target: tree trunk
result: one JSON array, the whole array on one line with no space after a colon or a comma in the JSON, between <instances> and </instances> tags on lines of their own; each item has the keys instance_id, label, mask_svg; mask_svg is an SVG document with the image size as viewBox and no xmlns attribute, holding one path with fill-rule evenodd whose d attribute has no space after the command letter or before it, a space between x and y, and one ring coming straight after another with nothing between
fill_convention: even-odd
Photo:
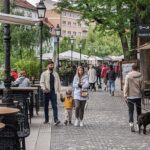
<instances>
[{"instance_id":1,"label":"tree trunk","mask_svg":"<svg viewBox=\"0 0 150 150\"><path fill-rule=\"evenodd\" d=\"M119 34L122 46L125 60L128 60L129 59L128 54L129 50L127 38L125 34L121 32L119 32Z\"/></svg>"},{"instance_id":2,"label":"tree trunk","mask_svg":"<svg viewBox=\"0 0 150 150\"><path fill-rule=\"evenodd\" d=\"M131 19L130 21L131 35L131 48L132 52L131 55L131 59L132 59L136 60L137 58L137 49L136 51L137 45L137 27L136 27L138 23L137 19L135 18L136 19Z\"/></svg>"}]
</instances>

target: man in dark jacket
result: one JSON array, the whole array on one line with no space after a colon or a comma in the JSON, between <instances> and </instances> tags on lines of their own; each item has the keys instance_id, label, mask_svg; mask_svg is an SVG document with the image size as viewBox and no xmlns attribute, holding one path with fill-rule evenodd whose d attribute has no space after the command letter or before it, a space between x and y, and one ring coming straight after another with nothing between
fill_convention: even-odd
<instances>
[{"instance_id":1,"label":"man in dark jacket","mask_svg":"<svg viewBox=\"0 0 150 150\"><path fill-rule=\"evenodd\" d=\"M106 79L108 80L109 91L111 96L114 96L115 86L116 74L113 68L113 65L110 65L109 70L106 75Z\"/></svg>"}]
</instances>

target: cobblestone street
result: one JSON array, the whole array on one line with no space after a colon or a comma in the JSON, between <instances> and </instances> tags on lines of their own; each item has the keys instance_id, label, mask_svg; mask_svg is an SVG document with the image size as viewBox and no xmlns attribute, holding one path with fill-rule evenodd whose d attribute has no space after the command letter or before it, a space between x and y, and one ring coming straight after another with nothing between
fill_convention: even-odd
<instances>
[{"instance_id":1,"label":"cobblestone street","mask_svg":"<svg viewBox=\"0 0 150 150\"><path fill-rule=\"evenodd\" d=\"M139 135L138 132L132 133L131 134L128 122L127 106L123 99L119 94L119 92L116 93L116 96L110 97L108 93L103 91L98 91L96 92L90 93L90 97L88 101L88 105L87 109L85 113L85 121L84 119L85 126L81 127L67 126L63 125L64 119L64 112L63 105L60 101L58 105L59 107L59 116L62 123L57 127L53 125L53 123L46 125L43 124L44 117L43 116L43 111L41 111L39 116L34 118L31 125L31 135L27 139L27 150L86 150L150 150L150 132L147 133L147 135L142 135L144 134ZM74 117L73 118L74 123Z\"/></svg>"},{"instance_id":2,"label":"cobblestone street","mask_svg":"<svg viewBox=\"0 0 150 150\"><path fill-rule=\"evenodd\" d=\"M81 128L82 127L66 126L60 126L58 127L52 126L51 137L51 150L150 150L150 132L146 135L135 133L131 133L128 124L127 106L126 105L122 98L118 96L112 97L109 96L108 93L104 92L100 91L102 92L96 92L90 93L90 98L88 102L88 107L85 113L85 126ZM59 115L60 113L61 120L63 120L63 109L60 109Z\"/></svg>"}]
</instances>

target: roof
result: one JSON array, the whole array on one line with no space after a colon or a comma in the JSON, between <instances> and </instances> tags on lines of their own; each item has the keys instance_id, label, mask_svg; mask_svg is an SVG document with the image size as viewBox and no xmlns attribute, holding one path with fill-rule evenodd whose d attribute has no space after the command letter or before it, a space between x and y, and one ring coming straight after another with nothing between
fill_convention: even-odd
<instances>
[{"instance_id":1,"label":"roof","mask_svg":"<svg viewBox=\"0 0 150 150\"><path fill-rule=\"evenodd\" d=\"M15 0L15 5L20 7L32 10L36 11L36 7L31 4L25 0Z\"/></svg>"},{"instance_id":2,"label":"roof","mask_svg":"<svg viewBox=\"0 0 150 150\"><path fill-rule=\"evenodd\" d=\"M54 26L50 21L48 18L45 18L43 21L44 24L50 28L53 28Z\"/></svg>"},{"instance_id":3,"label":"roof","mask_svg":"<svg viewBox=\"0 0 150 150\"><path fill-rule=\"evenodd\" d=\"M144 50L149 49L150 51L150 42L146 43L145 44L140 46L140 47L137 48L137 50Z\"/></svg>"},{"instance_id":4,"label":"roof","mask_svg":"<svg viewBox=\"0 0 150 150\"><path fill-rule=\"evenodd\" d=\"M40 20L39 19L35 19L27 17L14 15L10 14L0 13L0 23L16 24L23 25L36 25Z\"/></svg>"}]
</instances>

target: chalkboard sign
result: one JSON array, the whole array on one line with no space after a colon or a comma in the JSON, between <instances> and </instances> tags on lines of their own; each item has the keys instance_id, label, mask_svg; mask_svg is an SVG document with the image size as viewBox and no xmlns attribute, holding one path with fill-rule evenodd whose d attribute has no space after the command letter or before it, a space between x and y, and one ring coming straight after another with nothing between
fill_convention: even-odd
<instances>
[{"instance_id":1,"label":"chalkboard sign","mask_svg":"<svg viewBox=\"0 0 150 150\"><path fill-rule=\"evenodd\" d=\"M133 60L131 61L123 61L120 63L121 73L121 79L120 77L121 81L121 90L123 90L123 88L125 80L126 75L131 71L132 71L132 66L134 63L138 63L138 61L137 60Z\"/></svg>"}]
</instances>

